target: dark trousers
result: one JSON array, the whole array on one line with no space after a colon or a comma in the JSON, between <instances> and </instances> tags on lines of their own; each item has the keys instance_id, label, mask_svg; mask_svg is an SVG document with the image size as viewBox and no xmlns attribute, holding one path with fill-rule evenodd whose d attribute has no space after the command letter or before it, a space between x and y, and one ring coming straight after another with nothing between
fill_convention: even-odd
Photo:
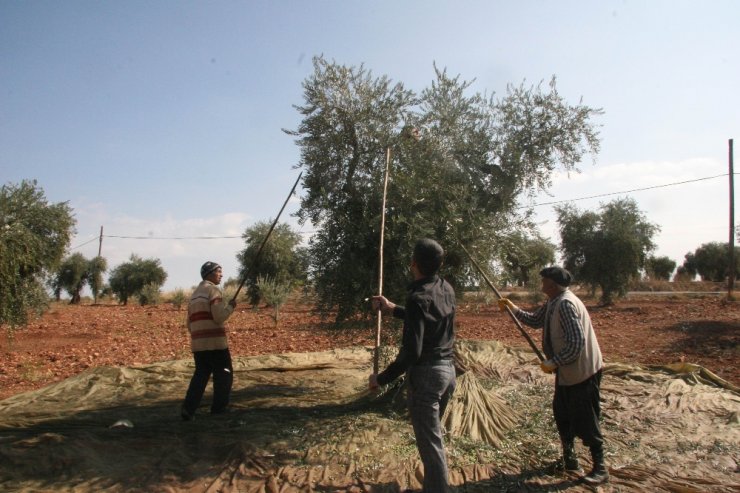
<instances>
[{"instance_id":1,"label":"dark trousers","mask_svg":"<svg viewBox=\"0 0 740 493\"><path fill-rule=\"evenodd\" d=\"M564 444L572 443L577 436L590 448L601 450L603 442L599 421L601 413L600 408L600 387L602 372L600 371L585 381L575 385L563 386L556 384L553 402L554 417L561 440Z\"/></svg>"},{"instance_id":2,"label":"dark trousers","mask_svg":"<svg viewBox=\"0 0 740 493\"><path fill-rule=\"evenodd\" d=\"M228 405L233 381L233 371L230 353L228 349L217 350L199 351L193 353L195 364L195 370L190 382L182 408L189 414L193 415L200 403L211 375L213 375L213 399L211 407L211 413L218 413L224 411Z\"/></svg>"},{"instance_id":3,"label":"dark trousers","mask_svg":"<svg viewBox=\"0 0 740 493\"><path fill-rule=\"evenodd\" d=\"M427 366L413 366L407 371L408 385L407 390L408 406L417 446L424 468L423 493L446 493L448 489L448 469L442 434L441 419L456 385L455 369L451 361Z\"/></svg>"}]
</instances>

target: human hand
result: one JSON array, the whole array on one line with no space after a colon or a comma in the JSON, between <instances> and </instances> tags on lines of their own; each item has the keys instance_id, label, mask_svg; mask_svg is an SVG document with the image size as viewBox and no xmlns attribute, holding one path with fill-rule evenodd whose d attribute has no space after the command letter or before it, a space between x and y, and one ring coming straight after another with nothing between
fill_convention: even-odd
<instances>
[{"instance_id":1,"label":"human hand","mask_svg":"<svg viewBox=\"0 0 740 493\"><path fill-rule=\"evenodd\" d=\"M378 388L379 386L378 382L377 381L377 375L378 374L374 373L369 376L368 381L369 389L373 390Z\"/></svg>"},{"instance_id":2,"label":"human hand","mask_svg":"<svg viewBox=\"0 0 740 493\"><path fill-rule=\"evenodd\" d=\"M557 369L557 365L550 359L547 360L540 363L540 366L543 372L549 374L553 373Z\"/></svg>"},{"instance_id":3,"label":"human hand","mask_svg":"<svg viewBox=\"0 0 740 493\"><path fill-rule=\"evenodd\" d=\"M373 296L371 300L372 304L374 310L391 311L395 308L396 305L388 300L383 296Z\"/></svg>"},{"instance_id":4,"label":"human hand","mask_svg":"<svg viewBox=\"0 0 740 493\"><path fill-rule=\"evenodd\" d=\"M501 298L499 299L498 300L498 305L500 310L502 311L506 311L507 307L513 312L517 309L517 306L507 298Z\"/></svg>"}]
</instances>

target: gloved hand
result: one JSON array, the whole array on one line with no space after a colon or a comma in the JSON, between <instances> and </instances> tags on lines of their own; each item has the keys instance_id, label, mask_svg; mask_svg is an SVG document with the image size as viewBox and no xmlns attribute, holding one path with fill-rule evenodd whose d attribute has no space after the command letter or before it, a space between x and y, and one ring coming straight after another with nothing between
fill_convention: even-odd
<instances>
[{"instance_id":1,"label":"gloved hand","mask_svg":"<svg viewBox=\"0 0 740 493\"><path fill-rule=\"evenodd\" d=\"M540 363L540 366L543 372L549 374L553 373L557 369L557 365L556 365L551 358L547 360Z\"/></svg>"},{"instance_id":2,"label":"gloved hand","mask_svg":"<svg viewBox=\"0 0 740 493\"><path fill-rule=\"evenodd\" d=\"M512 312L517 310L517 306L507 298L501 298L499 299L498 300L498 305L501 311L506 311L507 306Z\"/></svg>"}]
</instances>

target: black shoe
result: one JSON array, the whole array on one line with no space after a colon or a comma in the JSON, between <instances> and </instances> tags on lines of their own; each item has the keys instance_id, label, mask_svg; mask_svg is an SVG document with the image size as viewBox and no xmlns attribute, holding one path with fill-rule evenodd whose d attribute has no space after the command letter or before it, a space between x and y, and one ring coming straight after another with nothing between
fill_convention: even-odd
<instances>
[{"instance_id":1,"label":"black shoe","mask_svg":"<svg viewBox=\"0 0 740 493\"><path fill-rule=\"evenodd\" d=\"M599 469L595 468L587 475L583 479L587 484L592 485L598 485L609 481L609 475L608 471L604 468Z\"/></svg>"}]
</instances>

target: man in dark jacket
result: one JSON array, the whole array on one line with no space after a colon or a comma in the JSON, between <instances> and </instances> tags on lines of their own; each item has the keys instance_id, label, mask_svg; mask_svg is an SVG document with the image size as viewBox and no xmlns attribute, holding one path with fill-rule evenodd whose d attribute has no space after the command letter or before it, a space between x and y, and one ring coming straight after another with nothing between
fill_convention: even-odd
<instances>
[{"instance_id":1,"label":"man in dark jacket","mask_svg":"<svg viewBox=\"0 0 740 493\"><path fill-rule=\"evenodd\" d=\"M437 275L445 255L442 247L433 239L421 239L415 245L410 268L414 279L409 288L409 293L404 307L399 306L382 296L373 297L373 306L404 320L402 339L402 346L396 359L381 374L370 374L369 385L371 389L390 383L405 372L407 380L407 401L418 449L424 468L423 492L428 493L446 493L448 489L448 469L441 428L441 418L456 386L455 371L453 362L454 320L456 305L454 291L450 285Z\"/></svg>"}]
</instances>

